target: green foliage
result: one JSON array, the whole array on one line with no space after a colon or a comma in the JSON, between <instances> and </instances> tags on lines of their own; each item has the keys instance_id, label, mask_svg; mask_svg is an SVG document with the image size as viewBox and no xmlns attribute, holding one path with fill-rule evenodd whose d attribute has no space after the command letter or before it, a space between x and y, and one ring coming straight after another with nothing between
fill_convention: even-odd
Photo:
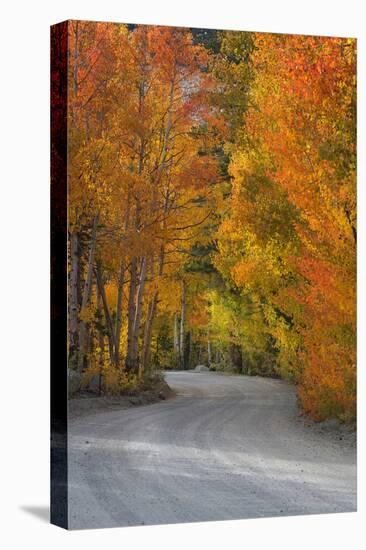
<instances>
[{"instance_id":1,"label":"green foliage","mask_svg":"<svg viewBox=\"0 0 366 550\"><path fill-rule=\"evenodd\" d=\"M168 321L165 317L159 319L157 330L157 333L153 339L151 345L152 365L154 369L161 368L165 369L175 367L177 364L177 358L174 357L173 341L171 331L169 327Z\"/></svg>"},{"instance_id":2,"label":"green foliage","mask_svg":"<svg viewBox=\"0 0 366 550\"><path fill-rule=\"evenodd\" d=\"M214 101L224 115L231 132L230 141L242 139L244 136L243 126L244 122L244 115L248 107L250 87L253 79L253 69L251 63L251 55L254 50L254 43L252 33L247 32L229 31L223 31L219 33L221 45L219 55L213 60L213 72L220 83L219 89L214 96Z\"/></svg>"}]
</instances>

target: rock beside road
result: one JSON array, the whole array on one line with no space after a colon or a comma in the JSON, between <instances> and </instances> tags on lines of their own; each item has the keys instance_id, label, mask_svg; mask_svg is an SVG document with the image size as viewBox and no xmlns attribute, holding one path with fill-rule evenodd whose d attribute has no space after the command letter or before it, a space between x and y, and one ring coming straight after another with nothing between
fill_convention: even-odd
<instances>
[{"instance_id":1,"label":"rock beside road","mask_svg":"<svg viewBox=\"0 0 366 550\"><path fill-rule=\"evenodd\" d=\"M194 370L196 372L209 372L209 368L205 365L197 365Z\"/></svg>"}]
</instances>

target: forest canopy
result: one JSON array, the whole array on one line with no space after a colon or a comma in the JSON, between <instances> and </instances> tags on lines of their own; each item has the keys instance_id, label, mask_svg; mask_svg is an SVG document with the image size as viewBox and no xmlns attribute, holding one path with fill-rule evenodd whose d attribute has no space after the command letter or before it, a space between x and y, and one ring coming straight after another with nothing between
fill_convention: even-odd
<instances>
[{"instance_id":1,"label":"forest canopy","mask_svg":"<svg viewBox=\"0 0 366 550\"><path fill-rule=\"evenodd\" d=\"M282 378L296 384L302 410L318 420L331 416L352 422L356 412L356 42L352 39L70 21L68 41L68 195L69 202L68 269L68 334L69 368L87 378L99 374L102 392L117 392L140 383L159 369L188 369L203 363L213 370Z\"/></svg>"}]
</instances>

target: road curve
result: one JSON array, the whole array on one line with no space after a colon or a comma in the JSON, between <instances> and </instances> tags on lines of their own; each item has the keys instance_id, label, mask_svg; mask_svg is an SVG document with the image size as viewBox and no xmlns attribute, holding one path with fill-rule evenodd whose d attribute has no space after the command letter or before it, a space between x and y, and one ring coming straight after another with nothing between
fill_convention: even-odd
<instances>
[{"instance_id":1,"label":"road curve","mask_svg":"<svg viewBox=\"0 0 366 550\"><path fill-rule=\"evenodd\" d=\"M283 381L243 376L225 376L213 373L171 372L166 375L168 383L177 393L177 397L157 404L116 411L100 412L72 420L69 424L69 528L73 529L222 520L261 517L356 511L356 448L306 426L298 417L294 389Z\"/></svg>"}]
</instances>

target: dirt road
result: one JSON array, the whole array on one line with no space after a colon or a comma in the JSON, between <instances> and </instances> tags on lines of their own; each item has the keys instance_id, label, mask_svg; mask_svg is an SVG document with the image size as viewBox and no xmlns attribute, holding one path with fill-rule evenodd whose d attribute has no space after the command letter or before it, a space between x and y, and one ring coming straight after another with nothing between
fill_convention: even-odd
<instances>
[{"instance_id":1,"label":"dirt road","mask_svg":"<svg viewBox=\"0 0 366 550\"><path fill-rule=\"evenodd\" d=\"M70 421L69 429L69 525L71 529L232 519L320 513L356 511L356 448L346 437L340 440L339 434L323 433L316 428L307 426L298 416L294 389L282 381L241 376L225 376L211 373L173 372L166 375L168 383L177 393L177 397L158 404L117 411L100 412Z\"/></svg>"}]
</instances>

